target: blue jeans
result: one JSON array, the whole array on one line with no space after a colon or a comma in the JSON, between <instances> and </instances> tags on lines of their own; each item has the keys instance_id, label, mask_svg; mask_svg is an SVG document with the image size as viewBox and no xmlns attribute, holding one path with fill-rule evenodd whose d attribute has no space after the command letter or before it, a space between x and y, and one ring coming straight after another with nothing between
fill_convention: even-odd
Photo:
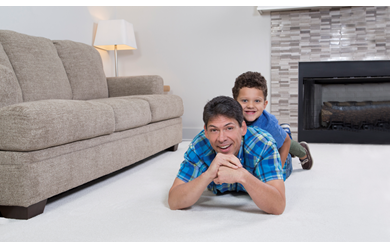
<instances>
[{"instance_id":1,"label":"blue jeans","mask_svg":"<svg viewBox=\"0 0 390 250\"><path fill-rule=\"evenodd\" d=\"M286 169L284 169L283 174L284 180L285 180L291 175L292 169L292 161L291 154L288 154L288 157L286 159L286 164L285 162ZM284 124L280 124L280 125L286 132L289 136L292 141L292 139L290 127L290 125L286 123L282 123Z\"/></svg>"},{"instance_id":2,"label":"blue jeans","mask_svg":"<svg viewBox=\"0 0 390 250\"><path fill-rule=\"evenodd\" d=\"M284 181L291 175L293 167L292 169L292 159L290 154L287 155L289 156L287 156L285 165L286 167L283 172L283 175Z\"/></svg>"}]
</instances>

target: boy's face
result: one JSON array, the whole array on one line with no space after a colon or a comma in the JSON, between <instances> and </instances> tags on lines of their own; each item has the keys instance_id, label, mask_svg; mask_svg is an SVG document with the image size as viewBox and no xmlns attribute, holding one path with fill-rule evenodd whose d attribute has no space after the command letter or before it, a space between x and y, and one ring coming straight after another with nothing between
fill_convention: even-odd
<instances>
[{"instance_id":1,"label":"boy's face","mask_svg":"<svg viewBox=\"0 0 390 250\"><path fill-rule=\"evenodd\" d=\"M247 128L244 120L241 127L235 119L231 118L221 115L219 115L209 120L207 126L204 127L206 137L209 141L212 147L217 153L230 154L237 155L239 151L241 144L241 138L246 134Z\"/></svg>"},{"instance_id":2,"label":"boy's face","mask_svg":"<svg viewBox=\"0 0 390 250\"><path fill-rule=\"evenodd\" d=\"M241 105L243 109L243 114L246 121L251 122L255 120L259 117L260 117L266 107L268 103L268 102L264 97L263 91L256 88L251 88L245 87L241 89L240 88L239 94L237 98L237 100Z\"/></svg>"}]
</instances>

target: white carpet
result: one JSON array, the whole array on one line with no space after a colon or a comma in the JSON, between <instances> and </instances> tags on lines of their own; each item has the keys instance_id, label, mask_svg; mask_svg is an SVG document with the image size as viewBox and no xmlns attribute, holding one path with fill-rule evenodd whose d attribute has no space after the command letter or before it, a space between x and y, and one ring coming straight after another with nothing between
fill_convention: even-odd
<instances>
[{"instance_id":1,"label":"white carpet","mask_svg":"<svg viewBox=\"0 0 390 250\"><path fill-rule=\"evenodd\" d=\"M330 241L334 242L347 241L390 241L390 165L388 161L390 150L390 145L310 144L314 162L313 170L302 171L297 159L293 159L294 171L286 182L287 208L281 216L268 215L259 210L248 195L232 194L216 196L206 190L198 202L188 210L172 211L168 208L167 196L189 142L183 141L176 152L164 152L132 166L118 173L86 185L49 200L44 213L28 221L0 218L0 242L27 241L51 242L62 241L110 241L143 242L166 241L172 242L183 241L244 241L248 242L273 241Z\"/></svg>"}]
</instances>

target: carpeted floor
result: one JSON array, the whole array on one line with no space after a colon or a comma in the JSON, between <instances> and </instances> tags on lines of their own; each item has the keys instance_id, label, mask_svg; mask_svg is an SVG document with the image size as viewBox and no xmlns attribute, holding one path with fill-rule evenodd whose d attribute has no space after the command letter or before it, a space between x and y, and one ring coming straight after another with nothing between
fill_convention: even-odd
<instances>
[{"instance_id":1,"label":"carpeted floor","mask_svg":"<svg viewBox=\"0 0 390 250\"><path fill-rule=\"evenodd\" d=\"M53 242L62 241L82 242L108 241L144 242L167 241L171 242L186 241L243 241L250 242L273 241L315 241L349 242L366 241L390 241L390 235L390 167L387 159L390 152L390 145L310 144L314 162L313 170L302 171L297 159L293 159L294 171L286 182L287 208L281 216L268 215L259 210L247 194L230 194L216 196L206 190L199 201L189 209L171 212L167 203L168 192L176 175L189 141L183 141L176 152L163 152L116 173L50 199L43 214L26 221L0 218L0 242L26 241Z\"/></svg>"}]
</instances>

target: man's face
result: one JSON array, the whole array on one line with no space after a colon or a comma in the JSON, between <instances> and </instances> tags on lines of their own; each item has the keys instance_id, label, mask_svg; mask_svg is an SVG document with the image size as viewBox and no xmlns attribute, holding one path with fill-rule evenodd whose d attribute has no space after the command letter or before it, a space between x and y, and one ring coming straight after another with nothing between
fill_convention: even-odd
<instances>
[{"instance_id":1,"label":"man's face","mask_svg":"<svg viewBox=\"0 0 390 250\"><path fill-rule=\"evenodd\" d=\"M240 88L239 94L237 98L237 100L240 104L242 106L243 112L244 117L246 121L251 122L255 120L259 117L260 117L266 107L268 103L268 102L264 97L263 91L256 88L251 88L245 87L241 89Z\"/></svg>"},{"instance_id":2,"label":"man's face","mask_svg":"<svg viewBox=\"0 0 390 250\"><path fill-rule=\"evenodd\" d=\"M207 128L204 126L205 134L214 150L218 153L229 154L237 155L239 151L241 144L241 138L246 134L247 128L244 120L241 128L237 122L234 118L230 118L220 115L213 118L208 121Z\"/></svg>"}]
</instances>

